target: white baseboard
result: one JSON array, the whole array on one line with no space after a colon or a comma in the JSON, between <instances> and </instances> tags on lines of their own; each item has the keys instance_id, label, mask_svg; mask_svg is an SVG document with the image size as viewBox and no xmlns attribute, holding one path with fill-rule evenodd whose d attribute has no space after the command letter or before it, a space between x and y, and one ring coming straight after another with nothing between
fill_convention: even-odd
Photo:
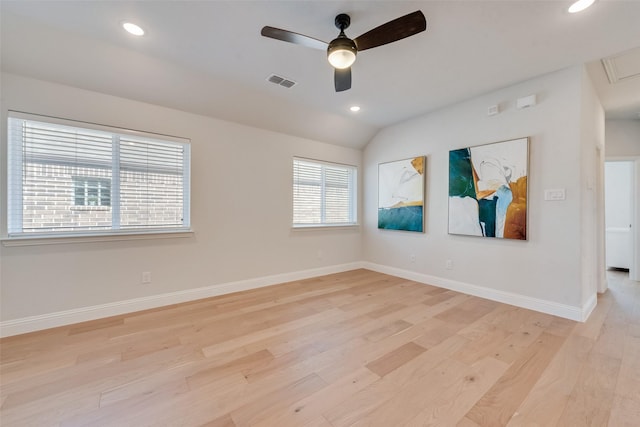
<instances>
[{"instance_id":1,"label":"white baseboard","mask_svg":"<svg viewBox=\"0 0 640 427\"><path fill-rule=\"evenodd\" d=\"M422 283L428 284L487 299L549 314L565 318L576 321L584 322L594 309L597 301L595 293L583 307L572 306L503 291L488 288L453 280L382 265L368 262L363 262L363 268L411 280Z\"/></svg>"},{"instance_id":2,"label":"white baseboard","mask_svg":"<svg viewBox=\"0 0 640 427\"><path fill-rule=\"evenodd\" d=\"M587 301L582 308L582 317L581 322L585 322L591 314L595 308L597 304L597 293L591 296Z\"/></svg>"},{"instance_id":3,"label":"white baseboard","mask_svg":"<svg viewBox=\"0 0 640 427\"><path fill-rule=\"evenodd\" d=\"M221 284L127 300L34 316L0 322L0 337L5 337L88 321L186 302L283 283L362 268L364 263L358 262L351 263L292 272Z\"/></svg>"},{"instance_id":4,"label":"white baseboard","mask_svg":"<svg viewBox=\"0 0 640 427\"><path fill-rule=\"evenodd\" d=\"M362 268L448 289L467 294L582 322L586 321L596 305L598 297L594 294L582 308L483 287L453 280L368 262L354 262L344 264L273 275L192 289L93 306L34 316L0 322L0 337L5 337L119 315L191 301L283 283Z\"/></svg>"}]
</instances>

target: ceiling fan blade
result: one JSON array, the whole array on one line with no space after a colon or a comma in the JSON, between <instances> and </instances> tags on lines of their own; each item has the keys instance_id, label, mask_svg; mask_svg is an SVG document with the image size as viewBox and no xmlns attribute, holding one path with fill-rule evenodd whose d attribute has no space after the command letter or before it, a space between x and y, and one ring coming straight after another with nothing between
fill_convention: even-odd
<instances>
[{"instance_id":1,"label":"ceiling fan blade","mask_svg":"<svg viewBox=\"0 0 640 427\"><path fill-rule=\"evenodd\" d=\"M347 90L351 88L351 68L346 68L344 69L335 69L334 79L335 87L335 92L339 92Z\"/></svg>"},{"instance_id":2,"label":"ceiling fan blade","mask_svg":"<svg viewBox=\"0 0 640 427\"><path fill-rule=\"evenodd\" d=\"M289 31L268 26L264 26L261 31L261 35L267 37L283 41L301 45L312 48L327 51L328 43L322 41L308 36Z\"/></svg>"},{"instance_id":3,"label":"ceiling fan blade","mask_svg":"<svg viewBox=\"0 0 640 427\"><path fill-rule=\"evenodd\" d=\"M358 51L361 51L394 42L426 30L426 19L421 11L417 11L388 22L373 29L357 37L354 41L356 44Z\"/></svg>"}]
</instances>

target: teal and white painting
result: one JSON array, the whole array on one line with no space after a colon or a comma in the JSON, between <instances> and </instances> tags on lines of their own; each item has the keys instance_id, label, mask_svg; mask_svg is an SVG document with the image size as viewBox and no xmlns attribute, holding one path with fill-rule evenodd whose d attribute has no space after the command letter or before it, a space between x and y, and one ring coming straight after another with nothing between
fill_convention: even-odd
<instances>
[{"instance_id":1,"label":"teal and white painting","mask_svg":"<svg viewBox=\"0 0 640 427\"><path fill-rule=\"evenodd\" d=\"M411 158L379 164L378 173L378 229L384 229L423 232L424 226L424 212L425 156Z\"/></svg>"},{"instance_id":2,"label":"teal and white painting","mask_svg":"<svg viewBox=\"0 0 640 427\"><path fill-rule=\"evenodd\" d=\"M513 140L449 151L449 234L456 234L522 240L527 240L527 211L528 149L529 141L527 137Z\"/></svg>"}]
</instances>

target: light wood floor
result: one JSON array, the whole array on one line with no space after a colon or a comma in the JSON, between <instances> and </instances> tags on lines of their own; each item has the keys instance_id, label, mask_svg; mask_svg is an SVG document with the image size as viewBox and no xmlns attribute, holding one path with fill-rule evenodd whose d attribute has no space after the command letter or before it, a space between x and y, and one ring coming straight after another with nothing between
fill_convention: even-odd
<instances>
[{"instance_id":1,"label":"light wood floor","mask_svg":"<svg viewBox=\"0 0 640 427\"><path fill-rule=\"evenodd\" d=\"M0 425L5 426L268 426L272 427L417 426L475 427L480 426L640 426L640 286L620 273L609 274L611 290L601 297L588 323L578 323L365 270L358 270L155 310L3 339L1 345Z\"/></svg>"}]
</instances>

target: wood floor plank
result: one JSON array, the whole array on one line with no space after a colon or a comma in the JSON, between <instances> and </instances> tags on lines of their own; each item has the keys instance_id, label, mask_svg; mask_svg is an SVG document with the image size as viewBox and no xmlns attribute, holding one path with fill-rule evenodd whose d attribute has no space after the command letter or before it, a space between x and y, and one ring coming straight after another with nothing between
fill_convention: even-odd
<instances>
[{"instance_id":1,"label":"wood floor plank","mask_svg":"<svg viewBox=\"0 0 640 427\"><path fill-rule=\"evenodd\" d=\"M610 417L608 421L608 426L613 427L637 427L640 420L640 401L619 396L616 395L613 402Z\"/></svg>"},{"instance_id":2,"label":"wood floor plank","mask_svg":"<svg viewBox=\"0 0 640 427\"><path fill-rule=\"evenodd\" d=\"M345 399L340 403L323 411L324 418L327 419L332 427L347 427L352 425L360 419L372 411L385 401L389 399L395 389L391 383L387 381L375 381L375 382Z\"/></svg>"},{"instance_id":3,"label":"wood floor plank","mask_svg":"<svg viewBox=\"0 0 640 427\"><path fill-rule=\"evenodd\" d=\"M603 296L601 294L598 298L598 302L596 307L590 316L589 321L575 326L573 333L596 341L599 336L604 322L613 304L613 300L607 295Z\"/></svg>"},{"instance_id":4,"label":"wood floor plank","mask_svg":"<svg viewBox=\"0 0 640 427\"><path fill-rule=\"evenodd\" d=\"M509 364L517 360L520 355L542 334L542 331L533 329L531 332L527 331L521 331L512 334L500 344L491 357Z\"/></svg>"},{"instance_id":5,"label":"wood floor plank","mask_svg":"<svg viewBox=\"0 0 640 427\"><path fill-rule=\"evenodd\" d=\"M101 365L91 370L85 369L79 370L76 375L72 375L73 370L65 369L65 375L57 376L53 380L48 376L41 376L39 385L20 390L9 394L4 406L8 407L21 405L27 402L65 400L68 395L72 397L75 393L94 394L98 395L101 391L109 389L117 385L130 382L139 378L145 378L160 369L170 369L174 366L183 364L185 360L193 360L193 349L177 347L164 350L138 358L113 364Z\"/></svg>"},{"instance_id":6,"label":"wood floor plank","mask_svg":"<svg viewBox=\"0 0 640 427\"><path fill-rule=\"evenodd\" d=\"M439 344L419 354L390 372L382 380L387 381L394 387L398 388L402 387L415 378L421 377L432 370L435 366L443 360L450 358L452 354L459 350L470 342L465 338L454 335Z\"/></svg>"},{"instance_id":7,"label":"wood floor plank","mask_svg":"<svg viewBox=\"0 0 640 427\"><path fill-rule=\"evenodd\" d=\"M229 414L228 414L214 420L213 420L201 425L200 427L237 427L233 420Z\"/></svg>"},{"instance_id":8,"label":"wood floor plank","mask_svg":"<svg viewBox=\"0 0 640 427\"><path fill-rule=\"evenodd\" d=\"M448 384L443 388L435 399L425 404L426 408L404 425L406 427L439 426L455 426L475 403L495 382L508 368L508 364L488 357L467 368L468 370L458 380Z\"/></svg>"},{"instance_id":9,"label":"wood floor plank","mask_svg":"<svg viewBox=\"0 0 640 427\"><path fill-rule=\"evenodd\" d=\"M120 400L92 411L67 419L59 427L94 426L153 426L160 425L175 426L182 425L197 426L220 418L227 412L218 405L216 397L226 392L236 390L244 385L244 377L235 375L222 378L214 383L210 383L196 391L186 391L181 388L165 388L123 400Z\"/></svg>"},{"instance_id":10,"label":"wood floor plank","mask_svg":"<svg viewBox=\"0 0 640 427\"><path fill-rule=\"evenodd\" d=\"M303 425L302 427L334 427L323 417L321 416Z\"/></svg>"},{"instance_id":11,"label":"wood floor plank","mask_svg":"<svg viewBox=\"0 0 640 427\"><path fill-rule=\"evenodd\" d=\"M238 372L242 374L245 378L254 370L266 365L274 359L273 355L266 349L218 366L209 367L186 378L190 388L193 389L208 383L222 376L229 375Z\"/></svg>"},{"instance_id":12,"label":"wood floor plank","mask_svg":"<svg viewBox=\"0 0 640 427\"><path fill-rule=\"evenodd\" d=\"M621 361L620 370L615 391L616 395L634 400L640 402L640 337L627 336L624 343L622 344L623 350L623 357Z\"/></svg>"},{"instance_id":13,"label":"wood floor plank","mask_svg":"<svg viewBox=\"0 0 640 427\"><path fill-rule=\"evenodd\" d=\"M436 346L452 336L466 325L446 322L434 318L432 319L426 320L418 324L424 332L414 342L419 345L426 348L431 348Z\"/></svg>"},{"instance_id":14,"label":"wood floor plank","mask_svg":"<svg viewBox=\"0 0 640 427\"><path fill-rule=\"evenodd\" d=\"M270 427L274 426L283 427L296 427L306 425L321 417L323 422L329 424L322 416L323 411L336 405L348 397L379 379L379 377L367 369L361 368L356 371L328 385L315 393L305 397L301 398L279 412L274 412L269 416L261 416L259 421L253 424L256 427Z\"/></svg>"},{"instance_id":15,"label":"wood floor plank","mask_svg":"<svg viewBox=\"0 0 640 427\"><path fill-rule=\"evenodd\" d=\"M549 365L518 409L516 415L508 422L508 427L517 427L531 425L534 418L540 426L555 426L564 410L570 395L574 388L580 374L585 365L585 360L593 346L593 340L577 335L569 336Z\"/></svg>"},{"instance_id":16,"label":"wood floor plank","mask_svg":"<svg viewBox=\"0 0 640 427\"><path fill-rule=\"evenodd\" d=\"M471 340L470 344L452 356L463 363L470 365L486 357L486 356L499 354L499 349L503 342L513 334L500 328L493 328L477 338Z\"/></svg>"},{"instance_id":17,"label":"wood floor plank","mask_svg":"<svg viewBox=\"0 0 640 427\"><path fill-rule=\"evenodd\" d=\"M456 424L456 427L481 427L481 426L468 418L464 417Z\"/></svg>"},{"instance_id":18,"label":"wood floor plank","mask_svg":"<svg viewBox=\"0 0 640 427\"><path fill-rule=\"evenodd\" d=\"M393 303L389 304L385 304L381 307L367 313L369 317L376 319L383 316L390 314L402 309L407 308L407 305L399 303Z\"/></svg>"},{"instance_id":19,"label":"wood floor plank","mask_svg":"<svg viewBox=\"0 0 640 427\"><path fill-rule=\"evenodd\" d=\"M328 328L335 327L342 322L346 322L358 316L346 316L339 309L335 308L318 313L315 313L309 316L279 325L267 329L249 333L201 348L203 353L208 358L240 348L244 348L251 353L268 347L275 357L291 351L294 347L288 344L292 341L293 333L300 346L304 346L305 342L299 342L306 338L306 342L315 342L315 337L326 332Z\"/></svg>"},{"instance_id":20,"label":"wood floor plank","mask_svg":"<svg viewBox=\"0 0 640 427\"><path fill-rule=\"evenodd\" d=\"M189 390L189 386L184 377L177 377L172 380L166 378L166 375L161 374L133 381L129 383L120 385L111 389L101 392L99 406L102 407L108 406L116 402L124 400L134 399L139 396L147 396L151 394L161 392L166 389L180 393L185 392Z\"/></svg>"},{"instance_id":21,"label":"wood floor plank","mask_svg":"<svg viewBox=\"0 0 640 427\"><path fill-rule=\"evenodd\" d=\"M499 304L492 301L480 299L480 298L473 297L456 306L435 316L434 317L447 322L469 324L474 322L490 312Z\"/></svg>"},{"instance_id":22,"label":"wood floor plank","mask_svg":"<svg viewBox=\"0 0 640 427\"><path fill-rule=\"evenodd\" d=\"M471 296L462 294L458 294L455 296L432 306L427 306L423 304L426 308L402 317L402 319L415 324L434 318L441 313L445 312L471 299Z\"/></svg>"},{"instance_id":23,"label":"wood floor plank","mask_svg":"<svg viewBox=\"0 0 640 427\"><path fill-rule=\"evenodd\" d=\"M377 342L389 336L392 336L409 328L414 325L410 323L403 320L396 320L380 328L374 330L366 334L364 337L366 339L373 342Z\"/></svg>"},{"instance_id":24,"label":"wood floor plank","mask_svg":"<svg viewBox=\"0 0 640 427\"><path fill-rule=\"evenodd\" d=\"M329 382L333 382L364 366L398 348L411 342L417 343L429 328L430 322L426 321L412 326L411 327L377 342L373 342L366 340L362 340L361 345L356 345L344 351L341 356L340 364L336 365L332 365L316 371L324 379Z\"/></svg>"},{"instance_id":25,"label":"wood floor plank","mask_svg":"<svg viewBox=\"0 0 640 427\"><path fill-rule=\"evenodd\" d=\"M410 342L402 346L367 364L366 367L380 377L383 377L416 357L420 354L426 351L426 348L420 346L412 342Z\"/></svg>"},{"instance_id":26,"label":"wood floor plank","mask_svg":"<svg viewBox=\"0 0 640 427\"><path fill-rule=\"evenodd\" d=\"M414 378L393 394L391 398L382 403L370 412L353 423L353 427L374 426L400 426L408 422L422 411L426 403L435 400L445 387L462 379L466 376L467 370L465 365L453 359L446 359L422 376ZM429 383L429 387L424 386Z\"/></svg>"},{"instance_id":27,"label":"wood floor plank","mask_svg":"<svg viewBox=\"0 0 640 427\"><path fill-rule=\"evenodd\" d=\"M246 380L250 383L260 380L288 367L304 361L305 360L321 353L313 344L312 344L299 348L297 348L280 356L276 357L261 365L252 367L250 371L244 373Z\"/></svg>"},{"instance_id":28,"label":"wood floor plank","mask_svg":"<svg viewBox=\"0 0 640 427\"><path fill-rule=\"evenodd\" d=\"M614 394L621 363L619 359L592 352L588 357L584 367L572 392L565 408L558 422L558 426L607 426L614 399Z\"/></svg>"},{"instance_id":29,"label":"wood floor plank","mask_svg":"<svg viewBox=\"0 0 640 427\"><path fill-rule=\"evenodd\" d=\"M57 426L67 417L89 412L99 407L99 400L100 396L97 394L77 395L74 393L65 393L63 394L58 394L55 399L43 399L8 408L2 408L0 419L2 426Z\"/></svg>"},{"instance_id":30,"label":"wood floor plank","mask_svg":"<svg viewBox=\"0 0 640 427\"><path fill-rule=\"evenodd\" d=\"M435 294L430 296L426 299L421 302L428 306L432 306L448 300L459 294L452 291L446 291L444 292Z\"/></svg>"},{"instance_id":31,"label":"wood floor plank","mask_svg":"<svg viewBox=\"0 0 640 427\"><path fill-rule=\"evenodd\" d=\"M401 389L415 379L423 377L433 370L451 354L457 351L469 342L467 339L454 335L437 346L424 352L395 370L379 381L377 381L346 399L338 405L323 413L326 419L335 427L344 427L349 426L366 416L390 399Z\"/></svg>"},{"instance_id":32,"label":"wood floor plank","mask_svg":"<svg viewBox=\"0 0 640 427\"><path fill-rule=\"evenodd\" d=\"M546 332L560 336L565 337L569 336L571 334L578 323L571 320L555 317L554 317L551 322L549 326L545 328Z\"/></svg>"},{"instance_id":33,"label":"wood floor plank","mask_svg":"<svg viewBox=\"0 0 640 427\"><path fill-rule=\"evenodd\" d=\"M4 426L233 427L334 427L365 426L552 427L608 425L612 427L638 425L640 401L640 286L622 272L608 272L609 291L599 297L593 316L583 324L363 269L354 270L48 330L0 340L0 424Z\"/></svg>"},{"instance_id":34,"label":"wood floor plank","mask_svg":"<svg viewBox=\"0 0 640 427\"><path fill-rule=\"evenodd\" d=\"M543 333L510 367L506 372L465 416L481 425L506 425L522 402L526 397L562 344L564 339L555 335Z\"/></svg>"},{"instance_id":35,"label":"wood floor plank","mask_svg":"<svg viewBox=\"0 0 640 427\"><path fill-rule=\"evenodd\" d=\"M241 427L254 425L263 419L267 419L272 415L278 413L297 401L318 391L328 385L316 374L312 374L272 393L260 400L249 403L231 412L231 416L237 427Z\"/></svg>"}]
</instances>

